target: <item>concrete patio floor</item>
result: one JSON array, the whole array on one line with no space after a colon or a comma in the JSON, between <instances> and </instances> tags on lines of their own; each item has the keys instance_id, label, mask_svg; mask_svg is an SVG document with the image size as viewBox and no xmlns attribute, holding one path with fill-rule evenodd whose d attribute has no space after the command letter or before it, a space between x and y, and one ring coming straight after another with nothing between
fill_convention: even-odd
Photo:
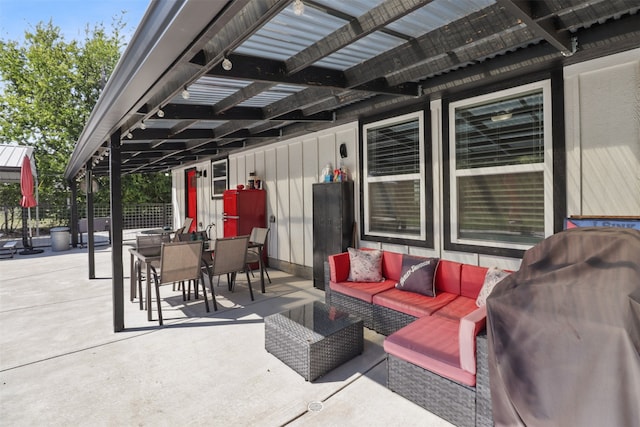
<instances>
[{"instance_id":1,"label":"concrete patio floor","mask_svg":"<svg viewBox=\"0 0 640 427\"><path fill-rule=\"evenodd\" d=\"M260 294L258 277L254 280L255 302L250 300L245 280L239 280L234 293L229 293L224 285L217 287L219 311L206 313L202 299L183 303L181 294L166 286L161 289L165 326L146 321L146 312L138 310L137 301L129 302L129 253L124 249L125 283L125 332L114 333L112 311L111 248L99 245L96 251L96 279L88 280L87 248L53 253L49 247L41 255L16 255L14 259L0 260L0 424L4 426L48 425L57 426L83 425L226 426L452 426L445 421L386 389L386 363L382 345L384 337L365 328L365 346L364 353L315 381L308 382L264 349L264 317L307 301L324 299L324 293L312 287L312 282L270 269L272 281L265 294Z\"/></svg>"}]
</instances>

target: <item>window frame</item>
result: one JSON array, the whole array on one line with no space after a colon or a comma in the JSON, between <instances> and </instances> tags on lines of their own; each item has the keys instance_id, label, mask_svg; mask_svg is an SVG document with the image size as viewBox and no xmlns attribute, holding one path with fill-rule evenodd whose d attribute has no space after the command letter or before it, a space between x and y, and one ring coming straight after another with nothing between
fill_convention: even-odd
<instances>
[{"instance_id":1,"label":"window frame","mask_svg":"<svg viewBox=\"0 0 640 427\"><path fill-rule=\"evenodd\" d=\"M360 199L361 239L364 240L433 248L433 202L432 198L433 190L433 176L431 141L427 137L430 131L429 122L425 117L430 117L423 108L418 109L413 108L391 115L370 117L360 122L360 172ZM371 231L369 218L370 214L369 203L369 184L379 182L413 181L417 179L419 184L420 234L410 235L398 233ZM412 121L418 120L418 142L419 172L410 174L392 175L373 177L368 177L367 138L367 134L369 130Z\"/></svg>"},{"instance_id":2,"label":"window frame","mask_svg":"<svg viewBox=\"0 0 640 427\"><path fill-rule=\"evenodd\" d=\"M445 233L445 249L473 248L478 253L502 254L510 256L514 253L521 254L535 244L524 244L495 240L485 240L464 238L458 237L458 177L535 172L543 172L544 197L544 236L547 237L554 233L555 222L554 209L556 195L554 168L556 162L554 158L557 154L554 129L556 125L553 119L556 102L552 93L552 81L548 79L538 81L475 96L459 99L448 104L445 125L448 130L448 181L445 186L449 193L447 214L449 226ZM480 168L471 168L458 171L456 167L456 126L455 113L457 108L465 108L499 100L542 90L543 104L543 162L520 165L493 166Z\"/></svg>"},{"instance_id":3,"label":"window frame","mask_svg":"<svg viewBox=\"0 0 640 427\"><path fill-rule=\"evenodd\" d=\"M216 193L215 188L215 182L224 181L225 183L225 190L229 189L229 178L228 180L229 169L228 158L223 158L225 159L213 160L211 162L211 182L210 180L211 188L211 199L217 199L223 197L223 193ZM225 164L225 172L224 176L216 176L214 172L216 164Z\"/></svg>"}]
</instances>

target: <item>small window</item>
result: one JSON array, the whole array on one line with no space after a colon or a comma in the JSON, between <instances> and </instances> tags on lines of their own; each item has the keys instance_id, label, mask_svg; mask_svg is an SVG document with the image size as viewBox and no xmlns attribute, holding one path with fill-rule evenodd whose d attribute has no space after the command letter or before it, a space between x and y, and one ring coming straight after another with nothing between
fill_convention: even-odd
<instances>
[{"instance_id":1,"label":"small window","mask_svg":"<svg viewBox=\"0 0 640 427\"><path fill-rule=\"evenodd\" d=\"M212 174L212 198L222 197L224 192L228 188L227 169L227 159L222 159L224 160L213 161L211 166Z\"/></svg>"},{"instance_id":2,"label":"small window","mask_svg":"<svg viewBox=\"0 0 640 427\"><path fill-rule=\"evenodd\" d=\"M518 249L526 249L553 233L553 206L551 115L550 83L546 81L449 104L450 130L450 145L451 243Z\"/></svg>"},{"instance_id":3,"label":"small window","mask_svg":"<svg viewBox=\"0 0 640 427\"><path fill-rule=\"evenodd\" d=\"M426 221L424 141L424 121L422 111L363 125L363 164L364 232L368 237L375 236L389 239L412 240L426 240Z\"/></svg>"}]
</instances>

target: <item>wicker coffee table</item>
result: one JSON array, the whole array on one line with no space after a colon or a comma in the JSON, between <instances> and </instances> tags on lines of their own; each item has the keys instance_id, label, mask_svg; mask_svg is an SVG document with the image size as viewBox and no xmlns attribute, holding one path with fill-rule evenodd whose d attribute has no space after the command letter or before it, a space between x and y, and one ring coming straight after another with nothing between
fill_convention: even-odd
<instances>
[{"instance_id":1,"label":"wicker coffee table","mask_svg":"<svg viewBox=\"0 0 640 427\"><path fill-rule=\"evenodd\" d=\"M267 351L275 356L301 375L308 381L312 381L363 352L363 320L318 301L314 301L265 318L265 347Z\"/></svg>"}]
</instances>

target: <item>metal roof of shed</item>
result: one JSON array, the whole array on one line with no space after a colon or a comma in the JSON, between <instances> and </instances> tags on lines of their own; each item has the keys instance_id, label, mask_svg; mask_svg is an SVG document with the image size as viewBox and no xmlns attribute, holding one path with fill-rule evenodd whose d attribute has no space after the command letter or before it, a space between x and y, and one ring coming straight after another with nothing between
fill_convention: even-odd
<instances>
[{"instance_id":1,"label":"metal roof of shed","mask_svg":"<svg viewBox=\"0 0 640 427\"><path fill-rule=\"evenodd\" d=\"M31 164L32 175L37 177L37 172L35 162L33 155L33 148L28 146L8 144L0 144L0 183L19 183L23 159L25 155L30 158Z\"/></svg>"}]
</instances>

